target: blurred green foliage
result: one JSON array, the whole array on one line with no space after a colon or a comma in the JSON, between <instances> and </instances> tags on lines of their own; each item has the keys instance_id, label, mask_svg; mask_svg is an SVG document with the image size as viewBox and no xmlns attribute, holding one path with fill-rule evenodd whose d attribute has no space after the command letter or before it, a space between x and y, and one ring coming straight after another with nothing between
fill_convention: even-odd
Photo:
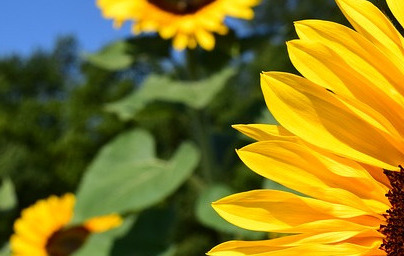
<instances>
[{"instance_id":1,"label":"blurred green foliage","mask_svg":"<svg viewBox=\"0 0 404 256\"><path fill-rule=\"evenodd\" d=\"M3 178L2 185L1 183L0 190L0 196L3 200L0 201L0 211L7 211L12 210L15 206L16 208L17 201L13 183L12 182L9 178Z\"/></svg>"},{"instance_id":2,"label":"blurred green foliage","mask_svg":"<svg viewBox=\"0 0 404 256\"><path fill-rule=\"evenodd\" d=\"M106 233L94 235L76 255L190 256L202 255L217 243L232 239L259 239L268 235L245 231L224 222L210 207L210 202L228 194L263 187L263 180L244 166L233 151L251 141L231 128L231 124L260 122L275 123L273 117L266 111L259 84L259 75L261 71L275 70L295 72L288 59L284 42L294 38L293 21L304 19L325 19L347 24L333 0L264 0L256 9L256 18L250 22L229 20L228 24L234 30L226 36L217 36L217 45L213 51L207 52L199 49L182 52L172 51L170 42L151 35L130 38L112 43L96 53L79 54L77 43L71 36L59 39L52 50L35 52L30 56L8 56L0 58L0 177L2 181L0 189L0 244L5 243L12 232L12 223L19 216L20 210L49 195L77 191L76 223L95 215L118 211L126 217L124 226ZM264 187L279 189L279 185L266 181Z\"/></svg>"},{"instance_id":3,"label":"blurred green foliage","mask_svg":"<svg viewBox=\"0 0 404 256\"><path fill-rule=\"evenodd\" d=\"M123 134L103 148L100 153L89 167L84 176L77 193L77 199L75 211L75 220L80 223L93 216L97 216L111 213L111 211L122 213L131 212L137 212L153 205L159 202L177 189L183 182L189 178L199 161L199 153L197 147L190 143L182 143L168 162L155 157L155 144L152 137L148 132L138 129Z\"/></svg>"}]
</instances>

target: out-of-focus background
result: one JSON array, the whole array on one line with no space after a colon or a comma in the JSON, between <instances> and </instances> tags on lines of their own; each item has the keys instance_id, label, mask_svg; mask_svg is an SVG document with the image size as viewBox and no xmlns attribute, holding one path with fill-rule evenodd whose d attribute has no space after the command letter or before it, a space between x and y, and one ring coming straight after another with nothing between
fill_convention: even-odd
<instances>
[{"instance_id":1,"label":"out-of-focus background","mask_svg":"<svg viewBox=\"0 0 404 256\"><path fill-rule=\"evenodd\" d=\"M296 38L292 22L304 19L323 19L347 24L333 0L264 0L255 9L255 18L250 21L228 18L225 23L232 29L226 36L215 35L217 41L214 50L206 51L202 49L179 51L174 50L170 40L163 40L154 33L132 37L129 22L119 30L113 29L112 21L103 18L94 1L28 1L3 1L0 22L0 246L6 246L13 231L13 223L20 215L21 211L39 199L71 192L77 195L75 214L76 221L112 212L123 214L126 223L119 229L92 237L75 255L164 256L192 256L203 255L216 244L232 239L265 239L268 234L243 230L225 222L210 207L210 202L232 193L265 187L283 189L280 185L262 178L246 168L233 151L253 141L234 130L230 125L242 123L277 123L266 109L260 89L259 74L263 71L276 70L296 73L288 58L285 41Z\"/></svg>"}]
</instances>

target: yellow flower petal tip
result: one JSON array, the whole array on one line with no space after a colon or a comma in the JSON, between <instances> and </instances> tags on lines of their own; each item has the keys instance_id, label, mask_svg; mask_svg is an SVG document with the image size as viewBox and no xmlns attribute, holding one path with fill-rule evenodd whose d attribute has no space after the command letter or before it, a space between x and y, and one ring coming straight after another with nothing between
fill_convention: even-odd
<instances>
[{"instance_id":1,"label":"yellow flower petal tip","mask_svg":"<svg viewBox=\"0 0 404 256\"><path fill-rule=\"evenodd\" d=\"M214 33L222 35L227 33L228 29L224 23L225 17L233 17L243 19L251 19L255 16L252 8L260 3L260 0L247 1L243 0L196 0L186 1L152 0L98 0L97 5L101 10L105 18L114 19L114 26L119 27L125 21L134 21L132 29L134 34L138 34L142 32L158 32L162 38L167 39L173 38L173 47L178 50L184 50L186 47L192 49L199 45L206 50L210 50L214 49L215 43Z\"/></svg>"},{"instance_id":2,"label":"yellow flower petal tip","mask_svg":"<svg viewBox=\"0 0 404 256\"><path fill-rule=\"evenodd\" d=\"M70 255L84 244L88 236L96 232L103 232L118 226L122 223L121 216L114 214L92 218L81 225L73 226L69 225L74 213L75 196L71 192L60 197L52 196L46 199L39 200L31 206L23 210L20 218L15 221L14 226L14 233L10 239L10 246L12 255L19 256L30 256L35 255L42 256L65 255ZM74 246L69 245L74 244Z\"/></svg>"},{"instance_id":3,"label":"yellow flower petal tip","mask_svg":"<svg viewBox=\"0 0 404 256\"><path fill-rule=\"evenodd\" d=\"M100 232L104 232L111 229L118 227L122 224L123 219L119 216L121 215L114 214L110 214L110 215L103 216L92 218L86 221L83 225L85 228L92 232L96 232L96 233Z\"/></svg>"},{"instance_id":4,"label":"yellow flower petal tip","mask_svg":"<svg viewBox=\"0 0 404 256\"><path fill-rule=\"evenodd\" d=\"M268 108L280 125L256 124L232 126L257 141L236 151L241 160L254 172L288 188L291 192L261 189L235 194L212 203L214 210L230 223L249 230L293 234L275 239L256 241L231 241L220 244L206 254L214 256L284 256L288 255L327 256L331 255L350 256L396 256L403 255L404 235L401 228L404 222L404 100L404 38L385 15L368 0L335 0L354 29L336 23L318 20L295 21L295 28L299 39L287 42L287 49L292 63L302 76L279 72L264 72L260 75L263 94ZM400 0L386 0L389 8L399 23L404 26L404 2Z\"/></svg>"}]
</instances>

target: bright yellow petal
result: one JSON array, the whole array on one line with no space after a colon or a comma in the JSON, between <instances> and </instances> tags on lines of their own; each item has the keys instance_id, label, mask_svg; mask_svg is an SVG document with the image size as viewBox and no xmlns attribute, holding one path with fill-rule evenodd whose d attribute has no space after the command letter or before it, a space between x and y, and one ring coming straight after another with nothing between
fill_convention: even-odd
<instances>
[{"instance_id":1,"label":"bright yellow petal","mask_svg":"<svg viewBox=\"0 0 404 256\"><path fill-rule=\"evenodd\" d=\"M314 145L328 150L339 155L386 169L394 170L398 170L398 166L404 161L404 154L401 152L390 143L391 138L386 134L354 114L345 106L334 97L331 93L303 78L290 74L284 73L270 72L261 75L261 85L268 108L280 124L294 134L306 141Z\"/></svg>"},{"instance_id":2,"label":"bright yellow petal","mask_svg":"<svg viewBox=\"0 0 404 256\"><path fill-rule=\"evenodd\" d=\"M382 237L375 231L359 232L361 231L345 231L341 232L329 232L318 234L314 233L295 235L268 240L256 241L231 241L220 244L207 253L208 255L217 256L255 256L272 255L277 251L295 247L297 246L312 245L318 245L320 248L323 245L331 244L335 247L337 243L343 244L346 240L357 237L368 239L372 242L381 244ZM327 256L334 255L334 251L325 251L322 253L328 253ZM295 255L292 250L288 250L289 255ZM308 251L305 253L313 253L314 256L314 251ZM367 252L369 248L369 245L368 248L362 248Z\"/></svg>"},{"instance_id":3,"label":"bright yellow petal","mask_svg":"<svg viewBox=\"0 0 404 256\"><path fill-rule=\"evenodd\" d=\"M195 37L200 46L206 50L212 50L214 47L215 43L215 39L213 35L203 29L200 29L195 32Z\"/></svg>"},{"instance_id":4,"label":"bright yellow petal","mask_svg":"<svg viewBox=\"0 0 404 256\"><path fill-rule=\"evenodd\" d=\"M236 4L231 4L229 1L229 5L226 6L226 10L231 16L248 20L254 18L254 14L253 10L244 8L240 8L240 6Z\"/></svg>"},{"instance_id":5,"label":"bright yellow petal","mask_svg":"<svg viewBox=\"0 0 404 256\"><path fill-rule=\"evenodd\" d=\"M344 14L356 30L373 43L384 53L389 55L389 58L397 58L397 60L403 62L403 46L402 42L403 38L387 17L376 7L369 1L363 0L357 0L353 1L345 0L336 0L337 3Z\"/></svg>"},{"instance_id":6,"label":"bright yellow petal","mask_svg":"<svg viewBox=\"0 0 404 256\"><path fill-rule=\"evenodd\" d=\"M343 231L348 230L355 231L361 225L371 226L379 226L381 221L375 217L369 216L368 213L351 207L338 204L329 203L316 199L298 196L294 194L286 192L273 190L256 190L232 195L219 200L213 204L213 208L225 219L231 223L244 228L257 231L276 232L291 232L295 233L304 232L309 228L315 227L319 230L326 227L330 231ZM334 230L336 221L341 220L350 223ZM359 229L365 229L363 226Z\"/></svg>"},{"instance_id":7,"label":"bright yellow petal","mask_svg":"<svg viewBox=\"0 0 404 256\"><path fill-rule=\"evenodd\" d=\"M19 236L15 235L13 235L10 240L10 245L12 253L25 255L42 256L48 256L45 250L45 248L31 243L30 242L23 239Z\"/></svg>"},{"instance_id":8,"label":"bright yellow petal","mask_svg":"<svg viewBox=\"0 0 404 256\"><path fill-rule=\"evenodd\" d=\"M361 74L386 93L392 101L396 101L397 103L402 105L404 101L404 87L401 82L404 78L404 67L402 67L402 62L395 62L396 59L389 58L373 44L358 33L346 27L336 23L326 21L314 20L300 21L295 23L296 31L299 36L302 40L317 42L327 46L340 56L345 61L340 65L345 65L357 70Z\"/></svg>"},{"instance_id":9,"label":"bright yellow petal","mask_svg":"<svg viewBox=\"0 0 404 256\"><path fill-rule=\"evenodd\" d=\"M378 241L369 246L363 246L347 243L332 245L314 244L310 244L294 247L285 248L263 247L256 247L252 243L250 248L249 246L244 244L235 244L233 248L224 251L221 247L215 248L207 255L216 256L289 256L293 255L306 256L354 256L373 256L377 255L382 256L384 252L379 250L380 242Z\"/></svg>"},{"instance_id":10,"label":"bright yellow petal","mask_svg":"<svg viewBox=\"0 0 404 256\"><path fill-rule=\"evenodd\" d=\"M361 69L352 67L344 64L345 60L336 52L321 43L301 40L294 40L288 43L288 51L292 62L302 75L311 81L334 92L345 99L356 98L359 102L355 105L365 109L363 112L369 116L368 120L371 119L376 121L379 127L383 126L385 130L395 136L401 137L399 131L404 131L404 124L402 121L404 117L404 108L396 102L391 100L385 92L386 90L375 84L375 81L368 78L363 75L366 71L360 73ZM348 103L353 104L352 100ZM363 59L362 62L367 62Z\"/></svg>"},{"instance_id":11,"label":"bright yellow petal","mask_svg":"<svg viewBox=\"0 0 404 256\"><path fill-rule=\"evenodd\" d=\"M379 168L372 166L364 164L361 164L368 172L373 178L381 184L383 184L386 188L391 189L391 184L388 178Z\"/></svg>"},{"instance_id":12,"label":"bright yellow petal","mask_svg":"<svg viewBox=\"0 0 404 256\"><path fill-rule=\"evenodd\" d=\"M173 46L175 49L180 51L185 49L187 47L188 43L188 36L184 34L178 34L174 37Z\"/></svg>"},{"instance_id":13,"label":"bright yellow petal","mask_svg":"<svg viewBox=\"0 0 404 256\"><path fill-rule=\"evenodd\" d=\"M294 135L285 129L281 126L276 125L258 124L251 124L243 125L240 124L231 126L241 132L247 136L259 141L271 140L278 139L281 137L284 139L290 140L291 141L295 141L299 139Z\"/></svg>"},{"instance_id":14,"label":"bright yellow petal","mask_svg":"<svg viewBox=\"0 0 404 256\"><path fill-rule=\"evenodd\" d=\"M18 219L14 224L14 229L17 234L26 240L30 241L33 244L35 244L39 246L45 246L46 244L48 233L41 230L40 223L34 223Z\"/></svg>"},{"instance_id":15,"label":"bright yellow petal","mask_svg":"<svg viewBox=\"0 0 404 256\"><path fill-rule=\"evenodd\" d=\"M403 26L404 28L404 3L401 1L403 0L387 0L388 5L393 14L398 21L400 22L401 26Z\"/></svg>"},{"instance_id":16,"label":"bright yellow petal","mask_svg":"<svg viewBox=\"0 0 404 256\"><path fill-rule=\"evenodd\" d=\"M112 229L121 225L122 223L122 219L119 215L115 214L111 214L109 215L101 216L92 218L86 221L83 225L85 228L91 232L95 232L97 233L106 231Z\"/></svg>"},{"instance_id":17,"label":"bright yellow petal","mask_svg":"<svg viewBox=\"0 0 404 256\"><path fill-rule=\"evenodd\" d=\"M331 202L337 203L342 202L340 198L344 198L343 204L367 211L379 214L383 213L391 206L385 196L388 190L385 186L375 181L372 176L368 174L366 169L354 162L346 159L328 154L317 153L307 147L286 141L263 141L251 144L237 151L240 158L249 168L261 175L292 189L307 195Z\"/></svg>"},{"instance_id":18,"label":"bright yellow petal","mask_svg":"<svg viewBox=\"0 0 404 256\"><path fill-rule=\"evenodd\" d=\"M370 198L380 202L379 206L373 208L374 210L389 206L389 202L384 195L390 189L390 183L381 169L366 165L365 167L352 161L323 152L319 152L319 148L309 147L298 138L280 126L275 125L257 124L251 124L249 125L233 125L233 127L248 136L264 143L255 143L247 146L237 151L237 152L246 165L259 174L292 189L312 196L321 195L325 196L330 194L330 198L334 198L333 193L330 189L331 187L342 188L364 198ZM307 159L315 159L315 161L307 162ZM273 168L266 168L269 164ZM304 161L300 164L298 160ZM327 180L332 182L326 184ZM327 197L321 197L323 200ZM368 203L374 204L368 200ZM315 174L317 178L313 178Z\"/></svg>"}]
</instances>

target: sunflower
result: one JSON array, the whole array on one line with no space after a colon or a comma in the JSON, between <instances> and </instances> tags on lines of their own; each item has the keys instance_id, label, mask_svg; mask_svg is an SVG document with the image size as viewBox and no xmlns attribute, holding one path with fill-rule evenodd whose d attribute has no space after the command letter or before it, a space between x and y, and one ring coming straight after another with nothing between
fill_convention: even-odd
<instances>
[{"instance_id":1,"label":"sunflower","mask_svg":"<svg viewBox=\"0 0 404 256\"><path fill-rule=\"evenodd\" d=\"M122 221L121 217L115 214L108 215L92 218L77 226L67 226L72 218L75 199L74 194L67 194L61 197L52 196L47 199L40 200L33 205L23 210L21 216L14 224L14 233L10 240L10 244L12 255L19 256L66 256L70 255L80 247L91 233L103 232L120 225Z\"/></svg>"},{"instance_id":2,"label":"sunflower","mask_svg":"<svg viewBox=\"0 0 404 256\"><path fill-rule=\"evenodd\" d=\"M316 20L296 21L295 26L299 39L287 43L290 59L302 76L279 72L266 72L261 75L261 86L267 106L281 126L259 124L234 126L240 131L258 141L237 151L239 156L248 167L259 174L303 194L302 196L287 192L272 190L258 190L232 195L216 202L212 205L220 215L230 222L244 228L260 231L287 233L292 235L271 240L257 241L231 241L216 246L207 254L217 256L279 256L283 255L332 256L339 255L354 256L376 255L399 256L404 255L404 136L404 39L388 18L370 2L365 0L336 0L337 4L352 25L353 29L331 22ZM400 0L387 0L388 6L399 23L404 27L404 2Z\"/></svg>"},{"instance_id":3,"label":"sunflower","mask_svg":"<svg viewBox=\"0 0 404 256\"><path fill-rule=\"evenodd\" d=\"M214 32L222 35L227 33L229 28L223 23L226 16L244 19L252 19L254 15L252 8L260 2L260 0L97 0L97 4L102 11L104 17L114 19L116 27L120 27L124 21L131 20L135 22L132 28L134 34L138 34L142 32L158 32L162 38L166 39L173 38L173 45L175 49L180 50L187 48L195 48L198 44L206 50L213 50L215 43Z\"/></svg>"}]
</instances>

